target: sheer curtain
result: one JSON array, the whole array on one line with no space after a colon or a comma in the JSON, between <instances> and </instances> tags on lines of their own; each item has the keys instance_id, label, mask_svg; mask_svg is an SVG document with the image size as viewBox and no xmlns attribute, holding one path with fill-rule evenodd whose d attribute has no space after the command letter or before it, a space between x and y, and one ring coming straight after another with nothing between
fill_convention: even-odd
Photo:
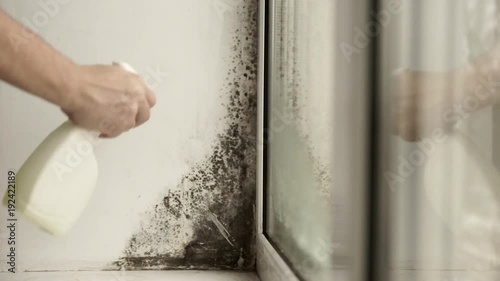
<instances>
[{"instance_id":1,"label":"sheer curtain","mask_svg":"<svg viewBox=\"0 0 500 281\"><path fill-rule=\"evenodd\" d=\"M498 42L498 5L500 1L494 0L423 0L419 1L403 1L402 13L394 16L391 26L384 30L381 54L384 62L381 66L383 110L392 111L391 115L381 113L384 130L384 162L381 177L389 203L387 215L389 219L388 230L390 248L388 265L393 280L399 281L414 280L499 280L500 260L500 177L495 163L500 145L496 127L500 126L500 119L497 115L494 100L481 104L474 91L481 82L481 77L488 79L491 61L477 60L492 52ZM496 56L488 55L489 60ZM383 1L387 4L393 1Z\"/></svg>"}]
</instances>

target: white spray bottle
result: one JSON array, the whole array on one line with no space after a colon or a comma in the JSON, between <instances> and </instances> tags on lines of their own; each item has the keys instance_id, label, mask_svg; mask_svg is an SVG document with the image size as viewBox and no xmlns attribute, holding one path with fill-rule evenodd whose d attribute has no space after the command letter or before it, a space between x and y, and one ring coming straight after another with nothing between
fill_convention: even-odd
<instances>
[{"instance_id":1,"label":"white spray bottle","mask_svg":"<svg viewBox=\"0 0 500 281\"><path fill-rule=\"evenodd\" d=\"M6 192L3 201L4 205L15 204L16 212L50 234L57 236L63 236L73 227L90 200L96 186L98 174L98 164L94 152L94 147L99 141L99 133L88 131L77 126L68 120L48 135L29 157L17 173L15 188L15 194ZM130 72L137 73L127 63L112 63Z\"/></svg>"}]
</instances>

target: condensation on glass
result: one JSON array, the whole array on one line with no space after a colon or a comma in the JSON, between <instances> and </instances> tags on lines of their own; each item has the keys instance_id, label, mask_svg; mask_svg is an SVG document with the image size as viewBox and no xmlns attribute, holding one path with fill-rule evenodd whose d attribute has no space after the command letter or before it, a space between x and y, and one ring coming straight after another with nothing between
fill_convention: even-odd
<instances>
[{"instance_id":1,"label":"condensation on glass","mask_svg":"<svg viewBox=\"0 0 500 281\"><path fill-rule=\"evenodd\" d=\"M287 260L295 271L306 280L331 280L334 266L334 256L341 256L345 248L342 215L336 216L332 220L332 213L341 211L346 201L341 199L343 190L334 188L332 175L333 111L334 65L335 35L332 27L335 19L335 2L328 0L298 1L291 0L272 1L272 45L270 49L270 64L268 100L268 156L267 209L265 230L270 239Z\"/></svg>"}]
</instances>

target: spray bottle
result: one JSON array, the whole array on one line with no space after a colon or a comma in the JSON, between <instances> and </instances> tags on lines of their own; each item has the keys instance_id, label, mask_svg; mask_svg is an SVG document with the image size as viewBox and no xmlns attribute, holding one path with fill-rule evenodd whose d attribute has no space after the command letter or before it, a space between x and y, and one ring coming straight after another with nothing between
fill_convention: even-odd
<instances>
[{"instance_id":1,"label":"spray bottle","mask_svg":"<svg viewBox=\"0 0 500 281\"><path fill-rule=\"evenodd\" d=\"M8 190L3 199L4 205L15 205L17 213L47 232L56 236L63 236L73 227L90 200L96 186L98 175L98 163L94 153L95 146L99 141L99 132L92 132L81 128L67 120L46 137L43 141L33 152L21 167L17 174L14 193ZM131 72L136 73L127 63L112 63Z\"/></svg>"}]
</instances>

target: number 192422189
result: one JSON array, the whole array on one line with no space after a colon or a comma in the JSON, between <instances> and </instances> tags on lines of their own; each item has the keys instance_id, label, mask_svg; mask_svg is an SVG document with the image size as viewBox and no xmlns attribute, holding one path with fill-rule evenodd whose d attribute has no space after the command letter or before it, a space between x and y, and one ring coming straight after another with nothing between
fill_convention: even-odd
<instances>
[{"instance_id":1,"label":"number 192422189","mask_svg":"<svg viewBox=\"0 0 500 281\"><path fill-rule=\"evenodd\" d=\"M7 206L8 210L8 214L9 218L14 218L15 216L15 207L16 209L15 201L16 183L15 185L16 180L16 176L15 172L9 170L8 175L8 181L7 198L5 198L5 202Z\"/></svg>"}]
</instances>

